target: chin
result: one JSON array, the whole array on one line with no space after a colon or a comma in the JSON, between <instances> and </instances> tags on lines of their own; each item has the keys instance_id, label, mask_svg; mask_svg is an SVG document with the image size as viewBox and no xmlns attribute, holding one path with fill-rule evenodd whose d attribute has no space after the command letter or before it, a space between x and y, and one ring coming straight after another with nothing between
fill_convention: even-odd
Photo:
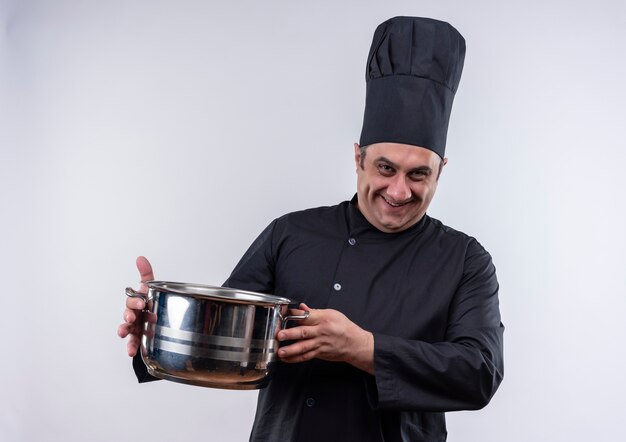
<instances>
[{"instance_id":1,"label":"chin","mask_svg":"<svg viewBox=\"0 0 626 442\"><path fill-rule=\"evenodd\" d=\"M385 228L385 230L392 231L396 232L404 230L412 226L418 222L422 218L423 214L419 215L413 216L408 216L401 219L390 219L388 218L379 222L379 224Z\"/></svg>"},{"instance_id":2,"label":"chin","mask_svg":"<svg viewBox=\"0 0 626 442\"><path fill-rule=\"evenodd\" d=\"M402 222L381 222L380 224L384 229L384 231L394 232L406 228L407 224L408 223Z\"/></svg>"}]
</instances>

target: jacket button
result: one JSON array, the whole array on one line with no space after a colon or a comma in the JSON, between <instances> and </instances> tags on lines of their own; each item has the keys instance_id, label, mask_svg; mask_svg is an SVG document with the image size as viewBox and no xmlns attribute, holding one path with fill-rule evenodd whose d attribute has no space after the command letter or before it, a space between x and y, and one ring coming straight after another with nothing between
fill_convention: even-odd
<instances>
[{"instance_id":1,"label":"jacket button","mask_svg":"<svg viewBox=\"0 0 626 442\"><path fill-rule=\"evenodd\" d=\"M307 407L311 408L312 407L315 405L315 400L312 398L307 398L305 402Z\"/></svg>"},{"instance_id":2,"label":"jacket button","mask_svg":"<svg viewBox=\"0 0 626 442\"><path fill-rule=\"evenodd\" d=\"M349 237L348 242L351 245L355 245L356 243L356 239L354 238L350 238Z\"/></svg>"},{"instance_id":3,"label":"jacket button","mask_svg":"<svg viewBox=\"0 0 626 442\"><path fill-rule=\"evenodd\" d=\"M342 287L341 284L337 283L335 283L333 287L335 291L340 291Z\"/></svg>"}]
</instances>

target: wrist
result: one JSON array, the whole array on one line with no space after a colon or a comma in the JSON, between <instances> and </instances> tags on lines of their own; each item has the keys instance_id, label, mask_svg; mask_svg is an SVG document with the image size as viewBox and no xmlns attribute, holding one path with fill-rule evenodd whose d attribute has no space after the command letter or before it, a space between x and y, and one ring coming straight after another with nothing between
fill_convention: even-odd
<instances>
[{"instance_id":1,"label":"wrist","mask_svg":"<svg viewBox=\"0 0 626 442\"><path fill-rule=\"evenodd\" d=\"M358 338L354 346L353 361L350 362L352 365L370 374L374 374L374 338L373 333L359 328Z\"/></svg>"}]
</instances>

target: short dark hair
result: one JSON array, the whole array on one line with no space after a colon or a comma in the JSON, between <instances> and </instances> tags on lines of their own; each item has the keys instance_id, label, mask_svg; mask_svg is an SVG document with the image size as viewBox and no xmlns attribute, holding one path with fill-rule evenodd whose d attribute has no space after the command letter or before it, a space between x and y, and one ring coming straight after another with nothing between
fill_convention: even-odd
<instances>
[{"instance_id":1,"label":"short dark hair","mask_svg":"<svg viewBox=\"0 0 626 442\"><path fill-rule=\"evenodd\" d=\"M368 145L364 146L359 146L359 150L360 164L361 169L364 169L364 161L366 154L366 150L368 146ZM438 180L441 174L444 165L444 161L443 158L440 158L440 162L438 171L436 179Z\"/></svg>"}]
</instances>

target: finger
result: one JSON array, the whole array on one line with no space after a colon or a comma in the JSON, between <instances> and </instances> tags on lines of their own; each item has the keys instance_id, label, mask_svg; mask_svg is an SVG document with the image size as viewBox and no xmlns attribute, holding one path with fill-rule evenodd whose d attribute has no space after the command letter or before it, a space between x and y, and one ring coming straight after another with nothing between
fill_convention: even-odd
<instances>
[{"instance_id":1,"label":"finger","mask_svg":"<svg viewBox=\"0 0 626 442\"><path fill-rule=\"evenodd\" d=\"M149 324L155 324L157 317L155 313L149 312L144 312L136 310L129 309L125 309L123 316L124 321L128 324L134 326L141 328L146 320Z\"/></svg>"},{"instance_id":2,"label":"finger","mask_svg":"<svg viewBox=\"0 0 626 442\"><path fill-rule=\"evenodd\" d=\"M129 338L127 345L127 350L128 356L133 357L135 356L139 347L140 341L140 340L137 336L133 335L132 334Z\"/></svg>"},{"instance_id":3,"label":"finger","mask_svg":"<svg viewBox=\"0 0 626 442\"><path fill-rule=\"evenodd\" d=\"M142 283L148 281L154 280L154 276L152 267L149 261L143 256L139 256L136 260L136 265L138 270L140 274L141 280Z\"/></svg>"},{"instance_id":4,"label":"finger","mask_svg":"<svg viewBox=\"0 0 626 442\"><path fill-rule=\"evenodd\" d=\"M307 361L315 358L317 354L317 352L308 352L308 353L286 358L281 358L281 361L287 363L298 363L305 362Z\"/></svg>"},{"instance_id":5,"label":"finger","mask_svg":"<svg viewBox=\"0 0 626 442\"><path fill-rule=\"evenodd\" d=\"M309 340L295 342L288 345L284 345L279 348L278 351L279 356L283 357L289 357L309 352L315 350L319 348L321 344L317 340L311 339L307 339Z\"/></svg>"},{"instance_id":6,"label":"finger","mask_svg":"<svg viewBox=\"0 0 626 442\"><path fill-rule=\"evenodd\" d=\"M137 319L137 315L135 311L131 309L126 308L124 311L123 318L124 321L129 324L133 324Z\"/></svg>"},{"instance_id":7,"label":"finger","mask_svg":"<svg viewBox=\"0 0 626 442\"><path fill-rule=\"evenodd\" d=\"M308 316L305 320L301 321L301 323L310 324L316 324L320 321L318 315L324 312L324 310L315 309L311 308L306 304L305 303L301 303L299 307L304 312L308 312Z\"/></svg>"},{"instance_id":8,"label":"finger","mask_svg":"<svg viewBox=\"0 0 626 442\"><path fill-rule=\"evenodd\" d=\"M308 340L304 341L301 341L282 347L278 350L278 356L282 359L287 359L300 357L305 354L312 353L311 357L313 357L316 351L320 345L317 341L313 340Z\"/></svg>"},{"instance_id":9,"label":"finger","mask_svg":"<svg viewBox=\"0 0 626 442\"><path fill-rule=\"evenodd\" d=\"M120 338L125 338L130 332L130 325L126 323L125 323L118 325L117 333Z\"/></svg>"},{"instance_id":10,"label":"finger","mask_svg":"<svg viewBox=\"0 0 626 442\"><path fill-rule=\"evenodd\" d=\"M141 311L141 310L145 309L145 301L141 298L135 298L127 297L126 300L126 307L129 309Z\"/></svg>"},{"instance_id":11,"label":"finger","mask_svg":"<svg viewBox=\"0 0 626 442\"><path fill-rule=\"evenodd\" d=\"M303 325L295 327L281 330L277 336L278 341L299 340L310 339L316 336L316 331L314 326L308 326Z\"/></svg>"},{"instance_id":12,"label":"finger","mask_svg":"<svg viewBox=\"0 0 626 442\"><path fill-rule=\"evenodd\" d=\"M139 322L130 323L128 322L124 322L118 326L117 333L120 338L126 338L129 334L141 336L143 332L143 325Z\"/></svg>"}]
</instances>

